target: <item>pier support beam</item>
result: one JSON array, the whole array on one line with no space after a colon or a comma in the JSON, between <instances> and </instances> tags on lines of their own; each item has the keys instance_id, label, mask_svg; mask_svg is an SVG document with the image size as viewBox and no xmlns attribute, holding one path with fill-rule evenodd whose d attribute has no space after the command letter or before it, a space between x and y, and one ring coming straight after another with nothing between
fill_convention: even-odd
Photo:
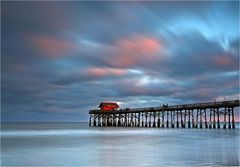
<instances>
[{"instance_id":1,"label":"pier support beam","mask_svg":"<svg viewBox=\"0 0 240 167\"><path fill-rule=\"evenodd\" d=\"M192 128L195 128L194 115L194 110L191 111L192 121Z\"/></svg>"},{"instance_id":2,"label":"pier support beam","mask_svg":"<svg viewBox=\"0 0 240 167\"><path fill-rule=\"evenodd\" d=\"M177 109L176 113L177 111L177 128L179 128L179 113Z\"/></svg>"},{"instance_id":3,"label":"pier support beam","mask_svg":"<svg viewBox=\"0 0 240 167\"><path fill-rule=\"evenodd\" d=\"M204 113L205 121L205 128L208 128L208 124L207 120L206 109L204 109Z\"/></svg>"},{"instance_id":4,"label":"pier support beam","mask_svg":"<svg viewBox=\"0 0 240 167\"><path fill-rule=\"evenodd\" d=\"M235 129L235 125L234 114L234 108L231 108L232 114L232 128Z\"/></svg>"},{"instance_id":5,"label":"pier support beam","mask_svg":"<svg viewBox=\"0 0 240 167\"><path fill-rule=\"evenodd\" d=\"M175 118L174 120L175 116L175 111L171 111L171 127L174 128L175 126Z\"/></svg>"},{"instance_id":6,"label":"pier support beam","mask_svg":"<svg viewBox=\"0 0 240 167\"><path fill-rule=\"evenodd\" d=\"M127 113L125 113L124 116L124 122L123 126L127 126Z\"/></svg>"},{"instance_id":7,"label":"pier support beam","mask_svg":"<svg viewBox=\"0 0 240 167\"><path fill-rule=\"evenodd\" d=\"M134 124L133 119L133 113L131 113L130 116L130 127L134 126L134 125L133 122Z\"/></svg>"},{"instance_id":8,"label":"pier support beam","mask_svg":"<svg viewBox=\"0 0 240 167\"><path fill-rule=\"evenodd\" d=\"M181 123L181 128L183 128L183 113L184 112L180 111Z\"/></svg>"},{"instance_id":9,"label":"pier support beam","mask_svg":"<svg viewBox=\"0 0 240 167\"><path fill-rule=\"evenodd\" d=\"M96 125L96 115L94 113L94 117L92 118L94 118L94 122L93 123L95 127Z\"/></svg>"},{"instance_id":10,"label":"pier support beam","mask_svg":"<svg viewBox=\"0 0 240 167\"><path fill-rule=\"evenodd\" d=\"M220 112L218 107L217 110L217 114L218 120L217 118L218 125L218 129L220 129Z\"/></svg>"},{"instance_id":11,"label":"pier support beam","mask_svg":"<svg viewBox=\"0 0 240 167\"><path fill-rule=\"evenodd\" d=\"M102 114L102 126L106 126L105 122L106 122L105 118L105 114Z\"/></svg>"},{"instance_id":12,"label":"pier support beam","mask_svg":"<svg viewBox=\"0 0 240 167\"><path fill-rule=\"evenodd\" d=\"M162 112L162 128L164 128L164 112Z\"/></svg>"},{"instance_id":13,"label":"pier support beam","mask_svg":"<svg viewBox=\"0 0 240 167\"><path fill-rule=\"evenodd\" d=\"M211 130L212 126L212 109L210 109L210 116L209 127Z\"/></svg>"},{"instance_id":14,"label":"pier support beam","mask_svg":"<svg viewBox=\"0 0 240 167\"><path fill-rule=\"evenodd\" d=\"M111 115L107 114L107 126L110 126L110 116Z\"/></svg>"},{"instance_id":15,"label":"pier support beam","mask_svg":"<svg viewBox=\"0 0 240 167\"><path fill-rule=\"evenodd\" d=\"M213 127L215 130L216 126L216 117L215 119L216 115L216 109L214 109L213 112Z\"/></svg>"},{"instance_id":16,"label":"pier support beam","mask_svg":"<svg viewBox=\"0 0 240 167\"><path fill-rule=\"evenodd\" d=\"M149 126L147 127L151 127L151 117L152 115L150 111L148 115L149 115Z\"/></svg>"},{"instance_id":17,"label":"pier support beam","mask_svg":"<svg viewBox=\"0 0 240 167\"><path fill-rule=\"evenodd\" d=\"M196 123L195 128L198 128L198 121L199 113L199 109L197 109L196 119Z\"/></svg>"},{"instance_id":18,"label":"pier support beam","mask_svg":"<svg viewBox=\"0 0 240 167\"><path fill-rule=\"evenodd\" d=\"M137 126L140 127L140 120L141 116L139 112L138 115L138 121Z\"/></svg>"},{"instance_id":19,"label":"pier support beam","mask_svg":"<svg viewBox=\"0 0 240 167\"><path fill-rule=\"evenodd\" d=\"M186 126L186 122L187 110L185 110L184 113L184 121L183 128L187 127Z\"/></svg>"},{"instance_id":20,"label":"pier support beam","mask_svg":"<svg viewBox=\"0 0 240 167\"><path fill-rule=\"evenodd\" d=\"M191 114L190 116L190 110L188 110L188 128L191 128L190 118Z\"/></svg>"},{"instance_id":21,"label":"pier support beam","mask_svg":"<svg viewBox=\"0 0 240 167\"><path fill-rule=\"evenodd\" d=\"M229 117L228 122L228 128L231 129L231 110L232 109L228 108L228 119Z\"/></svg>"},{"instance_id":22,"label":"pier support beam","mask_svg":"<svg viewBox=\"0 0 240 167\"><path fill-rule=\"evenodd\" d=\"M117 126L121 126L121 114L118 114L118 119Z\"/></svg>"},{"instance_id":23,"label":"pier support beam","mask_svg":"<svg viewBox=\"0 0 240 167\"><path fill-rule=\"evenodd\" d=\"M200 108L200 128L204 127L202 125L202 110Z\"/></svg>"},{"instance_id":24,"label":"pier support beam","mask_svg":"<svg viewBox=\"0 0 240 167\"><path fill-rule=\"evenodd\" d=\"M113 114L113 126L117 126L117 114Z\"/></svg>"},{"instance_id":25,"label":"pier support beam","mask_svg":"<svg viewBox=\"0 0 240 167\"><path fill-rule=\"evenodd\" d=\"M157 127L160 127L160 112L158 112L157 115Z\"/></svg>"},{"instance_id":26,"label":"pier support beam","mask_svg":"<svg viewBox=\"0 0 240 167\"><path fill-rule=\"evenodd\" d=\"M132 113L127 113L127 126L130 126L130 120L131 122L130 118L130 114Z\"/></svg>"},{"instance_id":27,"label":"pier support beam","mask_svg":"<svg viewBox=\"0 0 240 167\"><path fill-rule=\"evenodd\" d=\"M135 127L139 126L138 125L138 113L133 114L135 115Z\"/></svg>"},{"instance_id":28,"label":"pier support beam","mask_svg":"<svg viewBox=\"0 0 240 167\"><path fill-rule=\"evenodd\" d=\"M226 129L226 118L227 112L227 108L225 106L224 115L224 122L223 129Z\"/></svg>"},{"instance_id":29,"label":"pier support beam","mask_svg":"<svg viewBox=\"0 0 240 167\"><path fill-rule=\"evenodd\" d=\"M169 111L167 111L167 122L166 127L169 128Z\"/></svg>"},{"instance_id":30,"label":"pier support beam","mask_svg":"<svg viewBox=\"0 0 240 167\"><path fill-rule=\"evenodd\" d=\"M148 114L149 113L145 112L145 127L148 127L147 120Z\"/></svg>"},{"instance_id":31,"label":"pier support beam","mask_svg":"<svg viewBox=\"0 0 240 167\"><path fill-rule=\"evenodd\" d=\"M92 116L90 113L89 122L89 126L91 126L91 122Z\"/></svg>"},{"instance_id":32,"label":"pier support beam","mask_svg":"<svg viewBox=\"0 0 240 167\"><path fill-rule=\"evenodd\" d=\"M101 116L102 115L98 114L98 126L102 126L101 123Z\"/></svg>"},{"instance_id":33,"label":"pier support beam","mask_svg":"<svg viewBox=\"0 0 240 167\"><path fill-rule=\"evenodd\" d=\"M156 116L156 112L153 112L153 127L156 127L156 120L155 122Z\"/></svg>"}]
</instances>

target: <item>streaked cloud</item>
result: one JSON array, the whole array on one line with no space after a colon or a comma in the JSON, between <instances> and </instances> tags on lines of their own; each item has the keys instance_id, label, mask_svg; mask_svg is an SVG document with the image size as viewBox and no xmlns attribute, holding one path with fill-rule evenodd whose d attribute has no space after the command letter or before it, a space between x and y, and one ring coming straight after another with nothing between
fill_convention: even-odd
<instances>
[{"instance_id":1,"label":"streaked cloud","mask_svg":"<svg viewBox=\"0 0 240 167\"><path fill-rule=\"evenodd\" d=\"M157 55L158 53L158 56L161 56L161 49L163 49L163 47L159 40L149 37L137 36L133 36L135 37L121 39L115 44L116 50L114 50L111 56L107 61L110 65L120 67L131 67L137 65L141 65L145 63L150 63L158 58Z\"/></svg>"},{"instance_id":2,"label":"streaked cloud","mask_svg":"<svg viewBox=\"0 0 240 167\"><path fill-rule=\"evenodd\" d=\"M127 73L127 71L123 69L118 69L108 68L104 68L94 67L92 68L91 68L87 70L88 74L94 76L98 77L105 76L119 76L123 75Z\"/></svg>"},{"instance_id":3,"label":"streaked cloud","mask_svg":"<svg viewBox=\"0 0 240 167\"><path fill-rule=\"evenodd\" d=\"M210 1L201 1L185 2L181 1L119 2L86 2L82 1L62 2L10 2L4 1L2 5L2 108L2 121L57 121L86 120L88 110L97 106L100 101L117 101L123 107L133 107L156 106L167 103L174 104L220 100L224 97L231 99L239 98L239 2L235 1L226 2Z\"/></svg>"},{"instance_id":4,"label":"streaked cloud","mask_svg":"<svg viewBox=\"0 0 240 167\"><path fill-rule=\"evenodd\" d=\"M37 35L33 35L29 37L29 38L35 50L38 52L42 55L48 57L56 57L67 56L69 52L80 47L78 44L71 41L67 41L66 39L56 38L48 36Z\"/></svg>"}]
</instances>

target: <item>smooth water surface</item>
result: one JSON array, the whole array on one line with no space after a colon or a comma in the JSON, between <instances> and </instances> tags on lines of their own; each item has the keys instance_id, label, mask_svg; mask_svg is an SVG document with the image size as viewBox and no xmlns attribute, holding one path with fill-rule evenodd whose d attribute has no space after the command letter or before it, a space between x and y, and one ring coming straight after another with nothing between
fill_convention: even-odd
<instances>
[{"instance_id":1,"label":"smooth water surface","mask_svg":"<svg viewBox=\"0 0 240 167\"><path fill-rule=\"evenodd\" d=\"M85 123L2 123L1 142L1 160L2 166L94 166L136 166L134 167L148 166L240 166L239 153L239 124L236 129L204 129L150 128L116 127L90 127Z\"/></svg>"}]
</instances>

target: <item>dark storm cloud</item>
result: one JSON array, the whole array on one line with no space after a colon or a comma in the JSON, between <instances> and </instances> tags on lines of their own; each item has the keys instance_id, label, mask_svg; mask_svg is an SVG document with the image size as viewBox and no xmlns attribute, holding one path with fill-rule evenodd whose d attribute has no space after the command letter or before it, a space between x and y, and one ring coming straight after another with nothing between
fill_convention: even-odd
<instances>
[{"instance_id":1,"label":"dark storm cloud","mask_svg":"<svg viewBox=\"0 0 240 167\"><path fill-rule=\"evenodd\" d=\"M97 107L99 101L117 101L124 107L158 106L162 103L176 104L190 102L208 101L225 97L232 99L239 96L239 18L238 14L239 8L238 2L95 2L3 2L1 11L2 23L2 58L1 62L2 78L2 120L7 121L56 121L87 120L87 110Z\"/></svg>"}]
</instances>

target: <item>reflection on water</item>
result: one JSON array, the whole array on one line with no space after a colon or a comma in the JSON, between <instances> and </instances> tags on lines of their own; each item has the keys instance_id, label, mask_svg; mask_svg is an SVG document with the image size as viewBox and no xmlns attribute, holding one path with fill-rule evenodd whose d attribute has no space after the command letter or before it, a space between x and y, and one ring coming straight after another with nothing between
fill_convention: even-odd
<instances>
[{"instance_id":1,"label":"reflection on water","mask_svg":"<svg viewBox=\"0 0 240 167\"><path fill-rule=\"evenodd\" d=\"M51 123L47 124L39 123L28 123L24 124L2 124L2 165L21 166L88 166L154 166L225 166L240 165L239 154L239 129L232 130L216 129L167 129L149 128L93 127L88 127L87 124L69 123Z\"/></svg>"}]
</instances>

